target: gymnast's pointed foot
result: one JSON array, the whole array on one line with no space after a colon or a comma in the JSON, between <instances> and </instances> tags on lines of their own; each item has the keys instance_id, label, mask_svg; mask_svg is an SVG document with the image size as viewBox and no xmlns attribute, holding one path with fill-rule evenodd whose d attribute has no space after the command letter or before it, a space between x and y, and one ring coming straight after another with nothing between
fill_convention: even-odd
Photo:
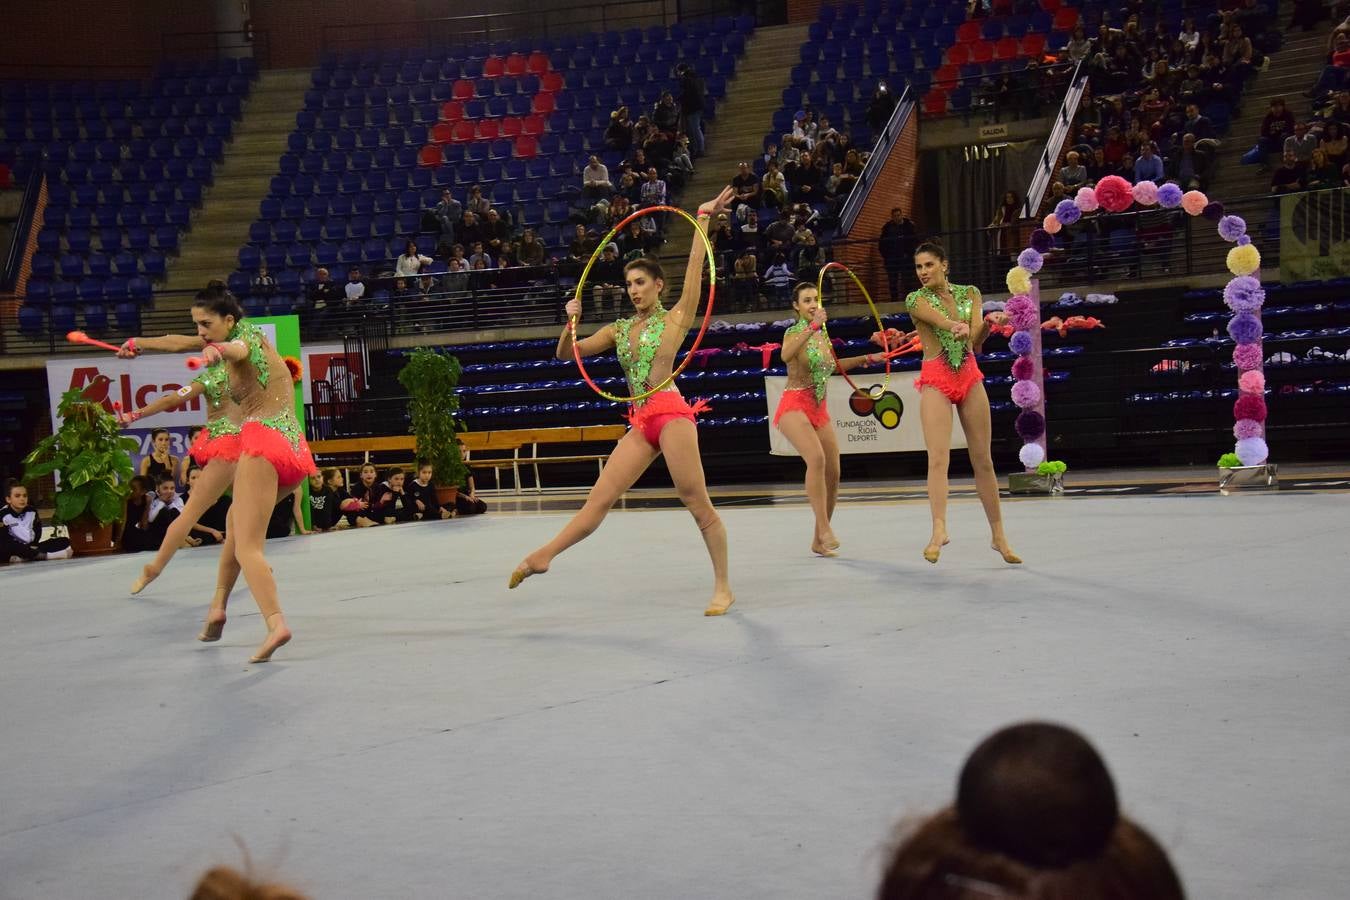
<instances>
[{"instance_id":1,"label":"gymnast's pointed foot","mask_svg":"<svg viewBox=\"0 0 1350 900\"><path fill-rule=\"evenodd\" d=\"M726 586L715 590L714 594L708 606L705 610L705 616L723 616L735 602L734 594Z\"/></svg>"},{"instance_id":2,"label":"gymnast's pointed foot","mask_svg":"<svg viewBox=\"0 0 1350 900\"><path fill-rule=\"evenodd\" d=\"M508 585L508 589L516 589L524 580L532 575L542 574L548 571L549 565L539 560L535 554L531 554L522 561L511 574Z\"/></svg>"},{"instance_id":3,"label":"gymnast's pointed foot","mask_svg":"<svg viewBox=\"0 0 1350 900\"><path fill-rule=\"evenodd\" d=\"M154 568L152 564L148 564L143 567L141 574L133 583L130 590L131 595L136 595L157 578L160 573L158 569Z\"/></svg>"},{"instance_id":4,"label":"gymnast's pointed foot","mask_svg":"<svg viewBox=\"0 0 1350 900\"><path fill-rule=\"evenodd\" d=\"M942 547L950 542L944 526L938 525L934 527L930 541L923 551L923 558L931 564L936 564L939 559Z\"/></svg>"},{"instance_id":5,"label":"gymnast's pointed foot","mask_svg":"<svg viewBox=\"0 0 1350 900\"><path fill-rule=\"evenodd\" d=\"M820 556L830 558L839 556L835 547L839 546L836 542L833 548L820 538L816 538L811 545L811 551Z\"/></svg>"},{"instance_id":6,"label":"gymnast's pointed foot","mask_svg":"<svg viewBox=\"0 0 1350 900\"><path fill-rule=\"evenodd\" d=\"M215 642L221 639L226 622L226 614L224 610L214 608L209 611L204 627L197 637L200 642Z\"/></svg>"},{"instance_id":7,"label":"gymnast's pointed foot","mask_svg":"<svg viewBox=\"0 0 1350 900\"><path fill-rule=\"evenodd\" d=\"M283 614L275 613L268 617L268 635L257 651L250 659L250 663L263 663L269 661L275 651L289 642L292 638L292 634L285 621Z\"/></svg>"},{"instance_id":8,"label":"gymnast's pointed foot","mask_svg":"<svg viewBox=\"0 0 1350 900\"><path fill-rule=\"evenodd\" d=\"M992 549L1001 555L1005 562L1011 564L1022 564L1023 560L1015 554L1006 540L996 541L991 544Z\"/></svg>"}]
</instances>

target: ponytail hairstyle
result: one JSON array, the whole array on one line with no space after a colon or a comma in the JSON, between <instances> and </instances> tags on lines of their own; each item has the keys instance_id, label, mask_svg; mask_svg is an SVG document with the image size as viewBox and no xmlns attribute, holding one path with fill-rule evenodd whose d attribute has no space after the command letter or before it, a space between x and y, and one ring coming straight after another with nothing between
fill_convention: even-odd
<instances>
[{"instance_id":1,"label":"ponytail hairstyle","mask_svg":"<svg viewBox=\"0 0 1350 900\"><path fill-rule=\"evenodd\" d=\"M235 296L228 289L209 287L197 293L192 306L206 310L222 318L232 316L236 322L242 321L245 316L244 310Z\"/></svg>"},{"instance_id":2,"label":"ponytail hairstyle","mask_svg":"<svg viewBox=\"0 0 1350 900\"><path fill-rule=\"evenodd\" d=\"M929 253L935 257L941 262L947 262L948 258L944 246L937 240L931 238L920 243L914 251L915 256L925 253Z\"/></svg>"}]
</instances>

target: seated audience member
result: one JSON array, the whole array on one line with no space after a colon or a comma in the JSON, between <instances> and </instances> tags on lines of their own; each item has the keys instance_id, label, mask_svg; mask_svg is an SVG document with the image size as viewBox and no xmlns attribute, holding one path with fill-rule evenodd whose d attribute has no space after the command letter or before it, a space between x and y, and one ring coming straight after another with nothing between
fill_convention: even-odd
<instances>
[{"instance_id":1,"label":"seated audience member","mask_svg":"<svg viewBox=\"0 0 1350 900\"><path fill-rule=\"evenodd\" d=\"M9 480L6 485L5 502L0 508L0 565L10 562L69 558L72 554L70 542L64 538L41 539L43 526L37 511L30 506L27 488L16 480Z\"/></svg>"},{"instance_id":2,"label":"seated audience member","mask_svg":"<svg viewBox=\"0 0 1350 900\"><path fill-rule=\"evenodd\" d=\"M275 277L270 274L265 263L260 265L259 271L252 280L249 293L258 298L269 299L276 293L277 285Z\"/></svg>"},{"instance_id":3,"label":"seated audience member","mask_svg":"<svg viewBox=\"0 0 1350 900\"><path fill-rule=\"evenodd\" d=\"M605 248L599 260L592 267L590 275L593 286L592 293L594 308L598 312L607 309L617 309L622 301L625 278L617 244L611 242Z\"/></svg>"},{"instance_id":4,"label":"seated audience member","mask_svg":"<svg viewBox=\"0 0 1350 900\"><path fill-rule=\"evenodd\" d=\"M466 477L456 497L456 508L455 515L475 515L485 513L487 509L487 504L476 496L476 483L470 463L470 451L461 439L459 446L461 457L466 465Z\"/></svg>"},{"instance_id":5,"label":"seated audience member","mask_svg":"<svg viewBox=\"0 0 1350 900\"><path fill-rule=\"evenodd\" d=\"M1305 166L1311 161L1313 150L1319 146L1319 141L1317 136L1310 133L1307 125L1302 122L1296 122L1293 134L1286 138L1283 147L1283 151L1291 152L1298 164Z\"/></svg>"},{"instance_id":6,"label":"seated audience member","mask_svg":"<svg viewBox=\"0 0 1350 900\"><path fill-rule=\"evenodd\" d=\"M338 514L332 530L342 530L352 526L347 514L350 505L351 512L359 512L361 503L352 499L346 490L344 476L342 470L335 468L322 469L325 487L332 492L333 500Z\"/></svg>"},{"instance_id":7,"label":"seated audience member","mask_svg":"<svg viewBox=\"0 0 1350 900\"><path fill-rule=\"evenodd\" d=\"M1304 189L1304 170L1297 162L1291 151L1284 151L1281 165L1273 171L1271 181L1271 192L1276 194L1297 192Z\"/></svg>"},{"instance_id":8,"label":"seated audience member","mask_svg":"<svg viewBox=\"0 0 1350 900\"><path fill-rule=\"evenodd\" d=\"M192 546L210 545L222 543L224 539L224 518L220 518L220 524L218 528L215 524L215 516L211 515L216 510L214 504L207 515L203 515L192 527L184 541ZM182 498L182 504L186 506L200 477L201 469L193 467L189 472L186 481L188 488ZM228 509L228 499L224 495L216 501L217 506L224 499ZM212 521L207 521L210 514Z\"/></svg>"},{"instance_id":9,"label":"seated audience member","mask_svg":"<svg viewBox=\"0 0 1350 900\"><path fill-rule=\"evenodd\" d=\"M1186 190L1202 190L1207 187L1209 174L1212 164L1212 155L1200 146L1194 134L1183 135L1180 148L1174 151L1167 163L1166 177Z\"/></svg>"},{"instance_id":10,"label":"seated audience member","mask_svg":"<svg viewBox=\"0 0 1350 900\"><path fill-rule=\"evenodd\" d=\"M1066 190L1074 192L1087 183L1087 169L1082 165L1080 154L1071 150L1066 156L1066 163L1059 171L1059 181L1063 183Z\"/></svg>"},{"instance_id":11,"label":"seated audience member","mask_svg":"<svg viewBox=\"0 0 1350 900\"><path fill-rule=\"evenodd\" d=\"M345 305L349 308L354 308L361 304L367 293L367 287L359 267L353 267L349 270L348 281L344 286Z\"/></svg>"},{"instance_id":12,"label":"seated audience member","mask_svg":"<svg viewBox=\"0 0 1350 900\"><path fill-rule=\"evenodd\" d=\"M1338 167L1346 163L1350 146L1346 136L1347 126L1335 121L1328 121L1324 127L1318 146L1326 156L1330 164Z\"/></svg>"},{"instance_id":13,"label":"seated audience member","mask_svg":"<svg viewBox=\"0 0 1350 900\"><path fill-rule=\"evenodd\" d=\"M307 896L291 888L279 884L259 882L233 869L226 867L215 867L204 873L188 900L310 900Z\"/></svg>"},{"instance_id":14,"label":"seated audience member","mask_svg":"<svg viewBox=\"0 0 1350 900\"><path fill-rule=\"evenodd\" d=\"M931 817L905 836L891 857L876 895L879 900L989 900L1014 897L1026 900L1184 900L1184 889L1165 851L1147 831L1120 813L1114 781L1097 751L1080 735L1058 724L1027 723L1004 728L983 741L966 760L958 781L955 803Z\"/></svg>"},{"instance_id":15,"label":"seated audience member","mask_svg":"<svg viewBox=\"0 0 1350 900\"><path fill-rule=\"evenodd\" d=\"M760 190L760 180L751 169L748 163L743 162L738 165L738 173L732 180L731 184L734 194L732 209L739 221L744 222L750 212L760 207L761 203Z\"/></svg>"},{"instance_id":16,"label":"seated audience member","mask_svg":"<svg viewBox=\"0 0 1350 900\"><path fill-rule=\"evenodd\" d=\"M381 486L380 496L375 512L375 519L387 525L402 522L415 521L417 514L417 509L412 499L405 490L404 485L406 475L402 469L395 468L387 471L385 483Z\"/></svg>"},{"instance_id":17,"label":"seated audience member","mask_svg":"<svg viewBox=\"0 0 1350 900\"><path fill-rule=\"evenodd\" d=\"M315 280L310 285L307 291L309 307L316 312L320 312L337 305L338 300L342 293L332 281L328 269L320 267L315 271Z\"/></svg>"},{"instance_id":18,"label":"seated audience member","mask_svg":"<svg viewBox=\"0 0 1350 900\"><path fill-rule=\"evenodd\" d=\"M327 469L310 476L309 487L310 529L316 532L325 532L333 530L341 518L338 506L339 502L336 490L328 486L326 475L337 470Z\"/></svg>"},{"instance_id":19,"label":"seated audience member","mask_svg":"<svg viewBox=\"0 0 1350 900\"><path fill-rule=\"evenodd\" d=\"M1162 159L1156 155L1157 151L1156 145L1150 141L1141 146L1139 158L1135 161L1134 172L1134 183L1146 180L1156 183L1162 182L1164 177L1164 167Z\"/></svg>"},{"instance_id":20,"label":"seated audience member","mask_svg":"<svg viewBox=\"0 0 1350 900\"><path fill-rule=\"evenodd\" d=\"M777 160L770 160L767 165L765 173L761 182L761 192L764 206L780 209L786 206L788 195L786 179L781 171Z\"/></svg>"},{"instance_id":21,"label":"seated audience member","mask_svg":"<svg viewBox=\"0 0 1350 900\"><path fill-rule=\"evenodd\" d=\"M415 508L416 518L423 520L445 519L451 517L451 512L441 506L437 498L436 486L433 480L434 467L428 462L419 462L416 478L406 484L405 489Z\"/></svg>"},{"instance_id":22,"label":"seated audience member","mask_svg":"<svg viewBox=\"0 0 1350 900\"><path fill-rule=\"evenodd\" d=\"M349 497L341 506L351 526L367 527L379 524L375 516L375 508L379 501L377 468L372 464L366 462L359 470L358 481L349 487Z\"/></svg>"},{"instance_id":23,"label":"seated audience member","mask_svg":"<svg viewBox=\"0 0 1350 900\"><path fill-rule=\"evenodd\" d=\"M136 475L129 483L130 488L118 547L124 552L140 552L146 550L158 549L158 545L152 546L149 538L141 525L150 502L152 480L148 476Z\"/></svg>"},{"instance_id":24,"label":"seated audience member","mask_svg":"<svg viewBox=\"0 0 1350 900\"><path fill-rule=\"evenodd\" d=\"M734 263L733 284L733 301L737 310L747 311L755 307L759 293L759 281L756 255L753 248L746 248Z\"/></svg>"},{"instance_id":25,"label":"seated audience member","mask_svg":"<svg viewBox=\"0 0 1350 900\"><path fill-rule=\"evenodd\" d=\"M192 469L197 468L197 464L192 458L190 452L185 452L178 465L177 478L178 483L184 486L188 486L188 477ZM205 428L201 424L189 427L184 447L190 448L200 432Z\"/></svg>"},{"instance_id":26,"label":"seated audience member","mask_svg":"<svg viewBox=\"0 0 1350 900\"><path fill-rule=\"evenodd\" d=\"M763 274L762 282L770 299L781 305L786 303L794 277L793 273L789 265L784 251L778 251L774 256L772 261Z\"/></svg>"},{"instance_id":27,"label":"seated audience member","mask_svg":"<svg viewBox=\"0 0 1350 900\"><path fill-rule=\"evenodd\" d=\"M304 523L300 486L279 501L274 507L266 530L266 539L289 537L292 533L306 535L311 533Z\"/></svg>"},{"instance_id":28,"label":"seated audience member","mask_svg":"<svg viewBox=\"0 0 1350 900\"><path fill-rule=\"evenodd\" d=\"M143 513L141 528L147 535L153 549L158 549L162 543L168 528L183 512L184 504L181 498L177 495L175 482L172 476L166 475L159 479L154 493Z\"/></svg>"},{"instance_id":29,"label":"seated audience member","mask_svg":"<svg viewBox=\"0 0 1350 900\"><path fill-rule=\"evenodd\" d=\"M433 260L419 252L415 241L410 239L406 242L404 252L396 259L395 274L397 278L413 279L420 274L423 268L432 264Z\"/></svg>"},{"instance_id":30,"label":"seated audience member","mask_svg":"<svg viewBox=\"0 0 1350 900\"><path fill-rule=\"evenodd\" d=\"M533 228L528 227L523 230L520 242L516 246L517 258L522 266L536 267L544 265L546 261L546 253L544 245L539 241Z\"/></svg>"},{"instance_id":31,"label":"seated audience member","mask_svg":"<svg viewBox=\"0 0 1350 900\"><path fill-rule=\"evenodd\" d=\"M1314 150L1306 173L1306 185L1309 190L1316 190L1333 188L1341 186L1340 174L1336 166L1330 163L1324 151L1319 148Z\"/></svg>"}]
</instances>

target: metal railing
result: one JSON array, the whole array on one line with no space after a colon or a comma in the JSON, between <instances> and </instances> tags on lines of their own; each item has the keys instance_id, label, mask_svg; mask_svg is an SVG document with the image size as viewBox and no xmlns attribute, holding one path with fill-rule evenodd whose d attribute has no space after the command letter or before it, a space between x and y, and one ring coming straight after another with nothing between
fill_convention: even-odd
<instances>
[{"instance_id":1,"label":"metal railing","mask_svg":"<svg viewBox=\"0 0 1350 900\"><path fill-rule=\"evenodd\" d=\"M1074 123L1081 100L1088 87L1088 73L1081 62L1074 66L1065 94L1044 150L1038 162L1022 208L1023 216L1030 219L1038 209L1053 178L1060 154Z\"/></svg>"},{"instance_id":2,"label":"metal railing","mask_svg":"<svg viewBox=\"0 0 1350 900\"><path fill-rule=\"evenodd\" d=\"M941 113L924 110L922 98L918 100L920 118L926 120L961 117L969 122L979 117L991 123L1044 116L1046 107L1054 103L1060 92L1071 85L1076 68L1069 64L1055 64L1035 69L1036 84L1026 84L1026 69L1016 72L962 76L954 80L934 81L932 86L948 92L948 105ZM970 101L968 105L957 106L952 104L950 95L955 89L970 89Z\"/></svg>"},{"instance_id":3,"label":"metal railing","mask_svg":"<svg viewBox=\"0 0 1350 900\"><path fill-rule=\"evenodd\" d=\"M840 214L840 233L849 235L884 165L915 109L911 87L906 84L887 123L879 135L860 176L846 199Z\"/></svg>"},{"instance_id":4,"label":"metal railing","mask_svg":"<svg viewBox=\"0 0 1350 900\"><path fill-rule=\"evenodd\" d=\"M21 264L28 244L44 176L39 168L35 167L28 177L23 190L19 215L15 221L11 243L0 273L0 290L7 291L13 290L17 281Z\"/></svg>"},{"instance_id":5,"label":"metal railing","mask_svg":"<svg viewBox=\"0 0 1350 900\"><path fill-rule=\"evenodd\" d=\"M234 57L253 57L260 69L270 67L271 53L271 36L269 30L243 30L187 32L172 32L161 35L161 51L163 60L213 60Z\"/></svg>"}]
</instances>

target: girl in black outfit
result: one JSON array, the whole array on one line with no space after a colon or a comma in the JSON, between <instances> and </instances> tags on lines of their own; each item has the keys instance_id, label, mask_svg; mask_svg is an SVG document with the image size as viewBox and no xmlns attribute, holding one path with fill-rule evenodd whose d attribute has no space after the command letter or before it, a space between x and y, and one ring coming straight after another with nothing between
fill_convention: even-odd
<instances>
[{"instance_id":1,"label":"girl in black outfit","mask_svg":"<svg viewBox=\"0 0 1350 900\"><path fill-rule=\"evenodd\" d=\"M147 512L150 501L151 479L139 475L132 478L130 483L131 491L127 501L127 511L124 519L121 546L123 552L138 552L158 549L158 545L153 542L153 537L144 530L141 524Z\"/></svg>"},{"instance_id":2,"label":"girl in black outfit","mask_svg":"<svg viewBox=\"0 0 1350 900\"><path fill-rule=\"evenodd\" d=\"M168 430L160 428L152 431L152 452L141 461L140 474L150 479L151 491L158 484L161 477L166 476L177 480L178 459L170 454L171 437Z\"/></svg>"},{"instance_id":3,"label":"girl in black outfit","mask_svg":"<svg viewBox=\"0 0 1350 900\"><path fill-rule=\"evenodd\" d=\"M375 512L380 498L377 470L373 464L367 463L361 467L358 482L352 485L349 492L350 500L355 500L356 504L343 504L350 525L365 527L380 524Z\"/></svg>"},{"instance_id":4,"label":"girl in black outfit","mask_svg":"<svg viewBox=\"0 0 1350 900\"><path fill-rule=\"evenodd\" d=\"M309 497L311 526L312 530L325 532L334 529L341 516L339 508L340 500L336 489L329 486L330 477L336 473L340 481L340 474L334 469L327 469L310 476L310 484Z\"/></svg>"},{"instance_id":5,"label":"girl in black outfit","mask_svg":"<svg viewBox=\"0 0 1350 900\"><path fill-rule=\"evenodd\" d=\"M69 541L64 538L54 538L44 541L40 540L43 526L37 511L28 506L28 494L25 486L14 479L7 483L4 506L0 506L0 566L15 558L26 561L69 558L72 554Z\"/></svg>"},{"instance_id":6,"label":"girl in black outfit","mask_svg":"<svg viewBox=\"0 0 1350 900\"><path fill-rule=\"evenodd\" d=\"M389 470L381 491L375 518L385 524L414 521L417 516L417 508L412 498L404 489L405 472L398 468Z\"/></svg>"},{"instance_id":7,"label":"girl in black outfit","mask_svg":"<svg viewBox=\"0 0 1350 900\"><path fill-rule=\"evenodd\" d=\"M433 466L425 461L418 464L417 478L406 484L405 489L412 501L419 519L432 520L450 517L450 512L442 507L437 499L436 487L433 481Z\"/></svg>"}]
</instances>

